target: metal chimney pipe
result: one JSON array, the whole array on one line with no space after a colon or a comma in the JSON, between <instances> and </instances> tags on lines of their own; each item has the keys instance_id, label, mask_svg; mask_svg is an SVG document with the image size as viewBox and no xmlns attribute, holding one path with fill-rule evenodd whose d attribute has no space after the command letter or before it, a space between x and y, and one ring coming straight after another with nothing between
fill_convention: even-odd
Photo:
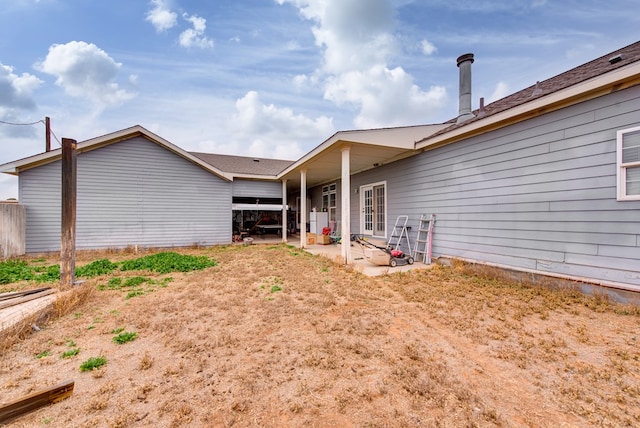
<instances>
[{"instance_id":1,"label":"metal chimney pipe","mask_svg":"<svg viewBox=\"0 0 640 428\"><path fill-rule=\"evenodd\" d=\"M459 68L459 114L456 123L459 124L475 117L471 109L471 65L474 61L474 55L471 53L467 53L457 58L457 65Z\"/></svg>"}]
</instances>

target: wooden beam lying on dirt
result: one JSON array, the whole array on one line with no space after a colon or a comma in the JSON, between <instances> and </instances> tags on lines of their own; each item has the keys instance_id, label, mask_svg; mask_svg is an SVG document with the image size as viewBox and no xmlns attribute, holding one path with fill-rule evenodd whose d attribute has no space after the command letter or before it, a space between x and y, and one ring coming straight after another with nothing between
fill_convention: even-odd
<instances>
[{"instance_id":1,"label":"wooden beam lying on dirt","mask_svg":"<svg viewBox=\"0 0 640 428\"><path fill-rule=\"evenodd\" d=\"M0 302L0 309L4 309L4 308L17 305L49 295L55 293L55 290L48 288L50 289L45 289L39 292L25 295L22 297L18 297L4 300Z\"/></svg>"},{"instance_id":2,"label":"wooden beam lying on dirt","mask_svg":"<svg viewBox=\"0 0 640 428\"><path fill-rule=\"evenodd\" d=\"M50 289L52 287L42 287L44 288L40 288L28 290L13 292L1 293L0 296L0 301L26 296L32 294L38 293L42 291Z\"/></svg>"},{"instance_id":3,"label":"wooden beam lying on dirt","mask_svg":"<svg viewBox=\"0 0 640 428\"><path fill-rule=\"evenodd\" d=\"M33 393L9 403L0 405L0 424L4 423L12 419L37 409L48 404L60 401L68 397L72 394L74 387L74 381L68 380L52 387Z\"/></svg>"}]
</instances>

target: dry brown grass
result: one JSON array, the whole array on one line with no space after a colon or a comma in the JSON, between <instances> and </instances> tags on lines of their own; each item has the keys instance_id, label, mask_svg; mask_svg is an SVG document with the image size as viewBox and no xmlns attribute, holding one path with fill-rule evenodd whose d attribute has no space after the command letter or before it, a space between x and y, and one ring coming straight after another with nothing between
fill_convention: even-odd
<instances>
[{"instance_id":1,"label":"dry brown grass","mask_svg":"<svg viewBox=\"0 0 640 428\"><path fill-rule=\"evenodd\" d=\"M561 290L498 279L493 271L473 272L465 264L370 278L291 247L257 245L186 249L180 252L214 257L220 264L204 271L173 275L169 286L129 299L119 290L96 290L110 278L97 278L86 284L94 292L68 302L68 306L41 331L24 337L0 354L0 395L11 399L61 379L74 378L77 384L72 398L40 410L16 421L16 426L34 426L47 417L56 426L250 426L273 427L301 426L390 427L457 426L619 426L640 424L640 315L637 307L617 305L601 297L587 297L568 289ZM79 373L79 362L96 355L105 355L109 363L93 373ZM138 339L122 346L111 343L112 330L123 327L139 333ZM113 260L138 256L131 251L80 255L83 261L106 257ZM58 358L71 339L82 351L71 359ZM47 349L52 356L37 359L33 356ZM155 280L165 276L144 272Z\"/></svg>"}]
</instances>

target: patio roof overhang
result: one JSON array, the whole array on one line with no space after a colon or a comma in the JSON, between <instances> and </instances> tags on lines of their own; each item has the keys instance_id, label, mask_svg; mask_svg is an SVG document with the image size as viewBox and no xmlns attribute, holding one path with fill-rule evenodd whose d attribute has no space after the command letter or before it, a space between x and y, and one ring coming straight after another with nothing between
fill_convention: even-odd
<instances>
[{"instance_id":1,"label":"patio roof overhang","mask_svg":"<svg viewBox=\"0 0 640 428\"><path fill-rule=\"evenodd\" d=\"M416 154L415 143L443 129L447 125L422 125L415 126L357 131L341 131L336 133L315 148L278 175L279 180L287 180L287 187L291 189L300 187L300 171L306 170L307 187L311 187L340 179L342 168L342 149L347 145L350 149L350 162L349 169L351 174L361 172Z\"/></svg>"}]
</instances>

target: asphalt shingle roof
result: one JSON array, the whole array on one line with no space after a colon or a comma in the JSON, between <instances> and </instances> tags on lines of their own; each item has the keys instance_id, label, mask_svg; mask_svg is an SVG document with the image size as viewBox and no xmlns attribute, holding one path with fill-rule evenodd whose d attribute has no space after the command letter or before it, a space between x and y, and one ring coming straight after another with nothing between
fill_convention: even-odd
<instances>
[{"instance_id":1,"label":"asphalt shingle roof","mask_svg":"<svg viewBox=\"0 0 640 428\"><path fill-rule=\"evenodd\" d=\"M252 157L248 157L195 152L190 152L190 154L197 157L203 161L220 170L227 173L244 174L272 176L276 175L291 165L295 161Z\"/></svg>"},{"instance_id":2,"label":"asphalt shingle roof","mask_svg":"<svg viewBox=\"0 0 640 428\"><path fill-rule=\"evenodd\" d=\"M473 112L477 117L456 125L456 117L444 123L452 123L452 126L445 128L433 135L439 135L469 124L486 117L511 109L528 102L561 90L635 62L640 61L640 41L639 41L598 58L548 79L535 84L485 106L481 115L477 109ZM610 59L617 57L620 56L619 60L610 62Z\"/></svg>"}]
</instances>

